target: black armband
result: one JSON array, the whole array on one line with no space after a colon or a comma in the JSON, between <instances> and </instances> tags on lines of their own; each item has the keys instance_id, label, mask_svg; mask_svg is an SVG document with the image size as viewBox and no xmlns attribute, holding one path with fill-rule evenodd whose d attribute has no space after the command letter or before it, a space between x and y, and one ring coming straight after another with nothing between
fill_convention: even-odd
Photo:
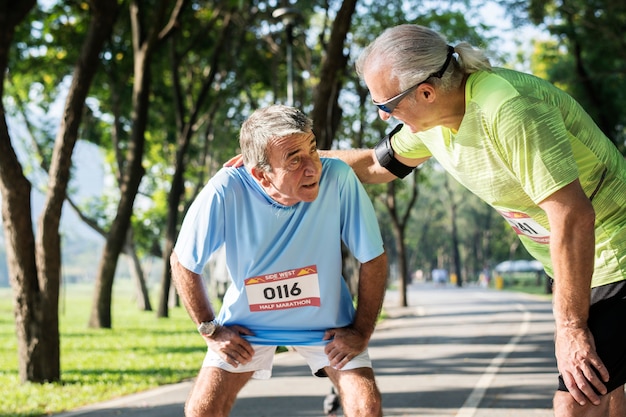
<instances>
[{"instance_id":1,"label":"black armband","mask_svg":"<svg viewBox=\"0 0 626 417\"><path fill-rule=\"evenodd\" d=\"M395 158L394 151L391 145L391 137L397 133L403 126L403 124L398 124L392 131L382 138L380 142L373 148L377 159L381 166L385 168L394 175L399 178L403 178L413 171L414 167L407 166Z\"/></svg>"}]
</instances>

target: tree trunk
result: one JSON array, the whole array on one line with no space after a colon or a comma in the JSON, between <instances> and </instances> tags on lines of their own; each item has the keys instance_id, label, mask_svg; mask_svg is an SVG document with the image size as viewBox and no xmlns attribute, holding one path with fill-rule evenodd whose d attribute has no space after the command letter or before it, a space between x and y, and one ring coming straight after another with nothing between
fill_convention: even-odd
<instances>
[{"instance_id":1,"label":"tree trunk","mask_svg":"<svg viewBox=\"0 0 626 417\"><path fill-rule=\"evenodd\" d=\"M91 3L93 11L88 32L79 57L68 93L62 120L55 142L49 174L47 195L38 224L36 241L34 237L31 216L30 191L31 185L25 177L11 145L3 109L0 136L0 177L3 201L3 218L7 247L7 255L14 296L14 309L18 342L19 374L21 382L47 382L60 380L60 342L58 324L58 304L61 269L61 243L59 228L62 209L70 174L72 152L76 142L86 96L97 68L100 50L111 31L116 15L117 5L115 0L99 0ZM14 27L34 5L34 0L15 6L11 15L2 14L5 21L1 23L0 55L3 86L8 49L11 44Z\"/></svg>"},{"instance_id":2,"label":"tree trunk","mask_svg":"<svg viewBox=\"0 0 626 417\"><path fill-rule=\"evenodd\" d=\"M174 79L173 83L177 106L177 117L179 129L175 165L175 170L170 191L168 195L168 209L165 242L163 253L163 271L157 317L169 317L169 296L171 292L171 279L170 258L178 233L179 206L185 190L184 185L184 175L186 168L186 159L192 136L196 133L193 126L196 125L201 109L208 96L209 91L214 82L220 66L219 64L223 53L227 49L227 40L231 25L231 11L226 11L222 22L220 35L214 49L208 74L201 85L200 92L190 112L186 114L183 104L185 101L178 76L180 62L172 58Z\"/></svg>"},{"instance_id":3,"label":"tree trunk","mask_svg":"<svg viewBox=\"0 0 626 417\"><path fill-rule=\"evenodd\" d=\"M160 2L157 10L150 20L153 24L144 40L142 21L148 17L141 14L141 3L137 0L131 0L130 11L133 36L134 80L132 96L132 132L120 185L121 196L117 211L107 238L98 270L90 319L87 325L94 328L112 328L111 312L112 290L117 263L125 243L133 210L134 201L145 172L142 163L145 144L145 133L147 125L151 79L150 74L152 56L157 45L177 27L176 21L185 0L177 0L168 24L162 28L166 11L171 2L167 1Z\"/></svg>"},{"instance_id":4,"label":"tree trunk","mask_svg":"<svg viewBox=\"0 0 626 417\"><path fill-rule=\"evenodd\" d=\"M456 286L461 287L462 285L462 265L459 248L459 243L457 223L457 207L453 193L450 187L448 175L446 175L444 185L446 191L448 195L448 200L450 205L450 209L452 249L453 264L456 277Z\"/></svg>"},{"instance_id":5,"label":"tree trunk","mask_svg":"<svg viewBox=\"0 0 626 417\"><path fill-rule=\"evenodd\" d=\"M14 312L18 349L18 358L19 378L21 382L59 379L57 374L49 374L43 369L42 346L39 342L42 329L40 325L40 294L35 257L35 243L31 213L31 202L30 198L31 184L25 176L11 143L4 108L4 94L5 76L8 65L9 51L13 41L15 28L25 17L35 4L35 0L28 0L12 6L9 14L9 5L5 4L0 16L0 101L0 185L2 200L2 215L5 238L8 269L13 295Z\"/></svg>"},{"instance_id":6,"label":"tree trunk","mask_svg":"<svg viewBox=\"0 0 626 417\"><path fill-rule=\"evenodd\" d=\"M123 249L123 253L129 257L129 266L131 277L136 285L136 293L139 310L150 311L152 310L144 272L142 268L140 260L137 254L136 249L133 230L129 227L129 232L126 243ZM77 215L87 226L91 228L106 240L109 234L100 226L96 220L87 216L69 195L66 200L74 210ZM154 251L158 253L152 255L160 257L160 251Z\"/></svg>"},{"instance_id":7,"label":"tree trunk","mask_svg":"<svg viewBox=\"0 0 626 417\"><path fill-rule=\"evenodd\" d=\"M143 311L152 311L149 295L144 272L141 266L141 262L136 252L132 226L128 232L126 244L124 248L124 253L128 256L130 273L132 280L135 284L136 301L139 309Z\"/></svg>"},{"instance_id":8,"label":"tree trunk","mask_svg":"<svg viewBox=\"0 0 626 417\"><path fill-rule=\"evenodd\" d=\"M572 29L570 39L571 49L575 64L576 76L583 88L588 98L596 109L602 109L604 103L598 86L594 85L594 81L593 76L589 74L585 65L583 57L584 53L584 48L577 36L575 30ZM613 137L615 130L613 124L603 111L596 112L598 126L609 138ZM576 24L573 22L571 14L567 14L566 19L570 28L575 28Z\"/></svg>"},{"instance_id":9,"label":"tree trunk","mask_svg":"<svg viewBox=\"0 0 626 417\"><path fill-rule=\"evenodd\" d=\"M333 140L341 118L341 110L338 105L338 98L342 83L342 76L346 69L349 56L344 55L344 46L346 37L351 25L351 19L356 7L357 0L344 0L334 20L330 38L320 73L320 80L315 90L314 97L314 106L311 116L314 123L313 130L316 136L318 149L330 149Z\"/></svg>"},{"instance_id":10,"label":"tree trunk","mask_svg":"<svg viewBox=\"0 0 626 417\"><path fill-rule=\"evenodd\" d=\"M399 298L398 305L402 307L408 306L407 295L407 291L410 275L408 268L408 263L405 239L406 230L410 216L411 210L416 203L419 195L418 180L419 169L413 171L410 198L404 213L402 216L398 213L396 190L396 180L392 181L387 184L387 192L385 200L385 204L392 220L392 232L396 241L397 249L399 276L400 274L399 291Z\"/></svg>"},{"instance_id":11,"label":"tree trunk","mask_svg":"<svg viewBox=\"0 0 626 417\"><path fill-rule=\"evenodd\" d=\"M49 374L43 370L42 350L44 346L40 343L41 321L40 290L38 282L35 255L35 242L31 217L31 205L30 200L31 184L26 178L11 145L3 107L0 102L3 116L0 120L0 189L2 193L2 215L5 237L8 268L13 295L14 312L18 349L18 365L20 382L32 381L55 380L59 377L58 373Z\"/></svg>"},{"instance_id":12,"label":"tree trunk","mask_svg":"<svg viewBox=\"0 0 626 417\"><path fill-rule=\"evenodd\" d=\"M120 189L121 196L113 222L107 238L98 270L90 319L88 325L93 328L112 328L111 308L113 283L118 260L126 241L136 195L145 171L142 165L149 100L149 51L138 50L135 56L135 82L133 90L133 129Z\"/></svg>"}]
</instances>

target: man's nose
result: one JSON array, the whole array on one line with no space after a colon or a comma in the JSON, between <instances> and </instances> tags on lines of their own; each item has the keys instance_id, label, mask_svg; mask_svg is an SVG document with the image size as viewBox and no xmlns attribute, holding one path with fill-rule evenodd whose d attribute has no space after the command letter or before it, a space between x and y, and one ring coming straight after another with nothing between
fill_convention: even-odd
<instances>
[{"instance_id":1,"label":"man's nose","mask_svg":"<svg viewBox=\"0 0 626 417\"><path fill-rule=\"evenodd\" d=\"M384 121L386 121L392 117L391 113L386 112L380 109L378 109L378 113L380 118Z\"/></svg>"},{"instance_id":2,"label":"man's nose","mask_svg":"<svg viewBox=\"0 0 626 417\"><path fill-rule=\"evenodd\" d=\"M305 162L304 171L305 175L309 176L313 176L317 175L319 168L319 164L316 163L316 159L314 158L308 157Z\"/></svg>"}]
</instances>

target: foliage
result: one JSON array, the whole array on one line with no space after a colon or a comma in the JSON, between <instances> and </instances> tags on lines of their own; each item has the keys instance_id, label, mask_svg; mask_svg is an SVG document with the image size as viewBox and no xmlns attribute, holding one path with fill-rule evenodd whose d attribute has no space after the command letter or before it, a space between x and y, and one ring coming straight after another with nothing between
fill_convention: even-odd
<instances>
[{"instance_id":1,"label":"foliage","mask_svg":"<svg viewBox=\"0 0 626 417\"><path fill-rule=\"evenodd\" d=\"M453 43L465 41L478 47L488 48L491 38L485 35L488 26L479 23L473 26L469 23L476 11L468 7L465 1L455 2L453 6L447 7L438 2L420 4L420 7L412 7L407 1L393 0L382 3L369 0L357 7L358 14L354 17L353 28L350 34L350 60L348 75L349 80L342 95L342 103L343 113L342 124L335 147L339 148L348 143L353 147L370 147L376 144L384 134L392 128L389 123L381 120L367 97L367 92L353 69L354 62L364 47L386 28L403 23L413 23L431 27L439 31Z\"/></svg>"},{"instance_id":2,"label":"foliage","mask_svg":"<svg viewBox=\"0 0 626 417\"><path fill-rule=\"evenodd\" d=\"M285 36L283 24L271 17L275 2L254 0L248 4L192 1L181 17L180 28L156 54L152 73L154 90L152 94L144 161L146 171L135 206L132 221L138 252L142 257L160 254L168 207L167 203L180 130L200 93L202 83L211 69L219 72L203 106L187 153L186 192L180 208L183 212L205 181L231 156L237 153L238 127L252 109L284 98L285 60ZM407 2L392 0L383 4L372 1L359 3L347 45L350 61L340 101L343 115L335 146L369 147L376 143L390 126L379 119L366 98L367 92L351 69L360 49L385 28L403 22L423 24L439 30L453 42L464 41L488 49L491 39L484 35L488 27L478 22L476 9L467 2L456 2L446 7L434 2L413 7ZM133 63L129 16L124 10L119 16L114 32L102 56L102 70L98 72L81 129L82 138L100 146L107 162L108 186L99 198L79 201L80 208L105 231L112 222L119 197L118 178L129 140ZM23 26L16 52L22 59L16 63L12 85L30 111L47 112L63 91L62 79L69 73L78 48L79 34L84 32L86 12L77 2L55 3L47 9L37 9L32 16L31 27ZM297 3L302 16L295 28L293 45L296 80L296 96L305 110L310 104L331 22L341 2L306 1ZM449 252L445 238L447 233L446 212L438 211L446 201L424 195L426 201L435 200L434 206L419 208L412 222L418 223L413 229L425 228L431 235L425 248L416 237L410 237L411 267L431 265L438 256L426 249L437 246L439 254ZM236 7L233 28L225 40L229 52L215 62L210 60L220 40L218 34L229 6ZM47 125L38 125L35 131L40 150L49 150L54 134L54 113L49 112ZM474 249L470 250L476 236L471 236L472 220L462 220L469 225L463 227L467 259L477 256ZM436 219L427 228L419 222L424 209ZM469 218L481 215L475 209L467 208ZM385 224L385 210L378 210L381 224ZM182 100L178 105L174 90L180 89ZM179 105L188 110L178 115L175 107ZM499 253L508 253L508 244ZM55 59L55 66L45 64ZM391 239L388 246L394 254ZM486 250L495 256L498 251ZM491 245L498 246L496 237ZM368 187L376 195L375 187Z\"/></svg>"},{"instance_id":3,"label":"foliage","mask_svg":"<svg viewBox=\"0 0 626 417\"><path fill-rule=\"evenodd\" d=\"M536 44L533 70L568 92L582 104L603 131L618 147L626 155L626 39L623 35L623 29L626 25L626 3L609 0L600 0L592 2L584 0L575 0L564 2L548 0L532 0L530 3L531 17L536 23L545 22L549 31L554 35L554 40Z\"/></svg>"}]
</instances>

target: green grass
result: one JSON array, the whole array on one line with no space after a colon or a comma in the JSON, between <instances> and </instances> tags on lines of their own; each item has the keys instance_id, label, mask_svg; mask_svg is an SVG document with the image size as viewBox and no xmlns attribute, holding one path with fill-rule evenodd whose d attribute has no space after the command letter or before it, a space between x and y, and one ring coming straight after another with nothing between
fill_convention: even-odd
<instances>
[{"instance_id":1,"label":"green grass","mask_svg":"<svg viewBox=\"0 0 626 417\"><path fill-rule=\"evenodd\" d=\"M114 285L112 316L113 329L88 329L87 322L91 307L92 289L85 286L71 286L63 290L59 310L61 341L61 383L19 384L17 351L11 290L4 288L0 289L0 384L2 391L0 398L0 417L17 416L37 416L60 412L167 384L179 382L194 377L199 370L206 351L206 344L196 332L194 326L183 307L169 309L170 318L156 319L156 313L139 311L132 297L132 287L127 283Z\"/></svg>"}]
</instances>

